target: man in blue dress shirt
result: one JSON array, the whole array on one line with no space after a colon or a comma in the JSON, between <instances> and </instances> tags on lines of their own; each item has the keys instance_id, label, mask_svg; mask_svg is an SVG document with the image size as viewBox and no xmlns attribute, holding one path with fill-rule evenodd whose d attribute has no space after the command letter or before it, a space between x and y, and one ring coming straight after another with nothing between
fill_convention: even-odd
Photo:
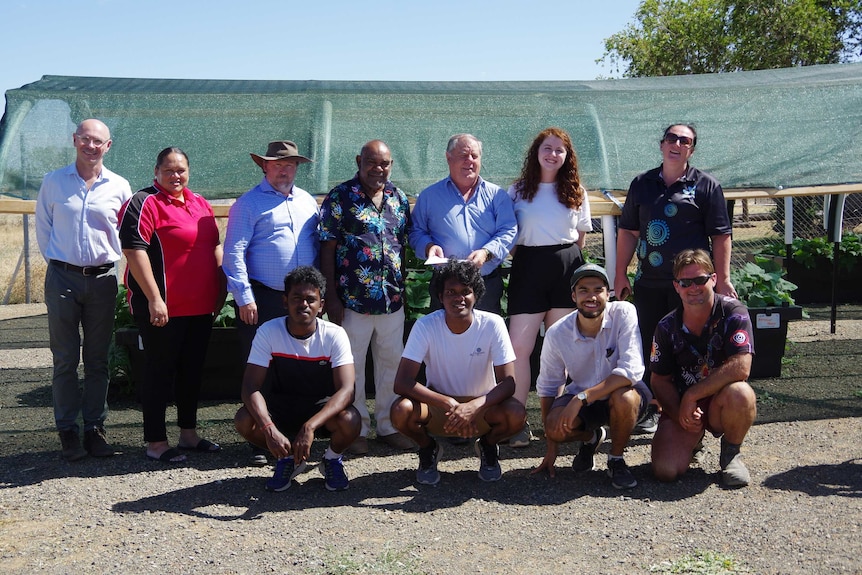
<instances>
[{"instance_id":1,"label":"man in blue dress shirt","mask_svg":"<svg viewBox=\"0 0 862 575\"><path fill-rule=\"evenodd\" d=\"M45 298L48 315L50 345L53 357L52 387L55 422L62 444L62 457L68 461L80 460L88 454L98 457L114 456L115 450L106 441L104 422L107 416L108 355L114 322L114 310L118 287L115 264L122 256L117 227L119 210L132 194L128 181L103 166L103 159L112 144L109 128L98 119L88 119L78 125L73 137L76 154L75 163L47 174L44 178L37 198L36 229L39 248L48 265L45 282ZM82 356L80 328L83 333L84 383L80 389L77 370ZM85 446L81 446L77 420L80 414L83 420Z\"/></svg>"},{"instance_id":2,"label":"man in blue dress shirt","mask_svg":"<svg viewBox=\"0 0 862 575\"><path fill-rule=\"evenodd\" d=\"M509 252L516 238L517 225L512 202L505 189L482 179L479 174L481 167L482 143L472 134L457 134L450 138L447 146L446 157L450 172L449 176L423 190L416 202L412 216L413 228L408 239L417 256L466 259L481 270L486 289L485 296L476 304L475 308L500 314L503 283L498 267ZM431 293L435 308L441 307L435 294Z\"/></svg>"},{"instance_id":3,"label":"man in blue dress shirt","mask_svg":"<svg viewBox=\"0 0 862 575\"><path fill-rule=\"evenodd\" d=\"M285 140L270 142L265 155L250 154L252 159L263 171L264 177L259 184L244 194L231 206L225 238L223 267L227 278L227 288L236 301L242 366L246 364L257 327L268 320L286 315L282 300L284 275L298 266L318 266L319 242L318 238L319 208L314 197L294 184L298 165L313 161L299 154L295 142ZM265 452L256 451L251 463L262 466L267 464Z\"/></svg>"}]
</instances>

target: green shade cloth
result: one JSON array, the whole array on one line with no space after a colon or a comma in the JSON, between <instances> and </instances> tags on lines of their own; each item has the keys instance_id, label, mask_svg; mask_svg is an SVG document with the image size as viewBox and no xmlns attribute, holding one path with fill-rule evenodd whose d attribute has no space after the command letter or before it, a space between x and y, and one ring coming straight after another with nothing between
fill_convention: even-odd
<instances>
[{"instance_id":1,"label":"green shade cloth","mask_svg":"<svg viewBox=\"0 0 862 575\"><path fill-rule=\"evenodd\" d=\"M114 171L129 179L134 190L150 184L156 154L166 146L180 146L191 156L191 188L210 199L238 197L263 177L248 153L264 153L269 140L295 140L301 153L316 161L298 168L297 184L316 195L355 175L355 156L364 142L379 138L389 143L395 163L391 178L411 196L448 174L444 153L448 136L466 131L484 141L483 177L505 187L518 176L525 152L535 134L547 126L558 126L570 132L579 157L583 182L588 189L626 190L633 176L660 163L658 142L664 128L674 122L695 123L700 138L692 164L714 174L726 188L794 186L862 182L862 63L723 74L572 82L435 82L257 81L108 78L50 76L6 93L6 111L0 123L0 194L34 200L44 173L74 161L71 134L79 121L94 116L110 126L114 142L104 163Z\"/></svg>"}]
</instances>

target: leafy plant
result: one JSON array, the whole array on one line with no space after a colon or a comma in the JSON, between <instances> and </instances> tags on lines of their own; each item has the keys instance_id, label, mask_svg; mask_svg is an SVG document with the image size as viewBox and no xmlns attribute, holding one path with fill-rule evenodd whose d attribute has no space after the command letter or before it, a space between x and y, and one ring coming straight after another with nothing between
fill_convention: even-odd
<instances>
[{"instance_id":1,"label":"leafy plant","mask_svg":"<svg viewBox=\"0 0 862 575\"><path fill-rule=\"evenodd\" d=\"M710 551L698 550L691 554L674 561L667 561L649 568L650 573L687 574L720 575L725 574L748 573L749 569L732 556Z\"/></svg>"},{"instance_id":2,"label":"leafy plant","mask_svg":"<svg viewBox=\"0 0 862 575\"><path fill-rule=\"evenodd\" d=\"M818 237L814 238L795 238L791 245L791 252L793 259L809 269L814 269L819 261L827 260L832 263L834 250L833 245L826 237ZM857 266L862 254L862 234L843 234L842 240L839 244L838 263L839 269L846 271L851 271ZM786 248L779 239L763 249L764 252L780 254L784 253Z\"/></svg>"},{"instance_id":3,"label":"leafy plant","mask_svg":"<svg viewBox=\"0 0 862 575\"><path fill-rule=\"evenodd\" d=\"M744 302L750 307L764 307L788 305L794 305L794 300L790 292L798 287L782 277L786 273L777 262L761 256L755 256L755 262L747 262L742 268L734 268L731 272L731 280L737 292L739 299Z\"/></svg>"}]
</instances>

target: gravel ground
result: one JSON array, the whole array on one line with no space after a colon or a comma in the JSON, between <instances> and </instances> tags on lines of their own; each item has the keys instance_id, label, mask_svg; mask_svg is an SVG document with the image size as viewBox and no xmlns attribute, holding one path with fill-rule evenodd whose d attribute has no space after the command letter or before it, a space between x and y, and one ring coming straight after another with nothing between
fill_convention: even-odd
<instances>
[{"instance_id":1,"label":"gravel ground","mask_svg":"<svg viewBox=\"0 0 862 575\"><path fill-rule=\"evenodd\" d=\"M707 440L704 458L679 483L659 484L649 474L649 437L634 437L626 458L641 485L629 492L616 491L605 476L605 456L598 457L599 469L576 479L569 467L573 445L560 455L556 479L529 474L545 450L541 440L522 450L502 447L503 481L485 485L476 477L477 460L469 446L449 446L440 467L444 478L437 488L414 484L415 454L399 454L372 440L370 455L345 462L352 483L348 492L327 493L318 469L310 467L290 490L275 495L262 489L271 469L246 467L249 451L231 428L235 402L209 402L200 411L202 435L223 444L219 454L191 454L186 465L170 467L144 459L139 406L130 401L113 397L107 433L124 454L107 460L86 459L73 465L60 460L51 412L50 369L43 354L45 321L38 308L27 318L0 315L0 564L4 573L464 573L855 573L862 573L862 407L859 360L862 350L858 325L833 337L824 329L822 312L799 328L783 378L754 382L761 403L759 418L743 448L754 483L743 490L726 490L717 484L718 440ZM313 458L318 461L326 444L316 441ZM538 422L536 406L531 400L530 421ZM861 320L858 307L848 322Z\"/></svg>"}]
</instances>

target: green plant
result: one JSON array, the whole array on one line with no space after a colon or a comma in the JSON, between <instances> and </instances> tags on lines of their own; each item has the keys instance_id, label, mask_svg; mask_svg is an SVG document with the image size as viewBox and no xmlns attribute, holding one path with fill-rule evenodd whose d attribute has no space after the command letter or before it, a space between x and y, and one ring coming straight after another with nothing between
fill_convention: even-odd
<instances>
[{"instance_id":1,"label":"green plant","mask_svg":"<svg viewBox=\"0 0 862 575\"><path fill-rule=\"evenodd\" d=\"M228 294L225 302L220 311L216 315L213 323L214 327L232 327L236 325L236 309L233 303L233 298L232 294Z\"/></svg>"},{"instance_id":2,"label":"green plant","mask_svg":"<svg viewBox=\"0 0 862 575\"><path fill-rule=\"evenodd\" d=\"M827 260L832 263L834 255L834 244L825 237L817 237L813 238L795 238L791 245L791 253L794 260L809 269L814 269L818 261ZM838 257L838 265L840 270L851 271L858 265L858 261L862 256L862 235L851 233L843 235L842 240L839 244ZM765 253L784 254L787 247L779 240L776 240L761 251Z\"/></svg>"},{"instance_id":3,"label":"green plant","mask_svg":"<svg viewBox=\"0 0 862 575\"><path fill-rule=\"evenodd\" d=\"M748 307L764 307L790 305L794 305L794 300L790 292L798 287L794 284L786 280L783 276L786 272L777 262L761 256L755 256L755 262L747 262L742 268L734 268L731 272L731 280L741 301L745 302Z\"/></svg>"},{"instance_id":4,"label":"green plant","mask_svg":"<svg viewBox=\"0 0 862 575\"><path fill-rule=\"evenodd\" d=\"M689 574L719 575L751 572L732 556L710 551L698 550L691 554L674 561L665 561L658 565L654 565L649 568L650 573Z\"/></svg>"},{"instance_id":5,"label":"green plant","mask_svg":"<svg viewBox=\"0 0 862 575\"><path fill-rule=\"evenodd\" d=\"M429 290L429 286L433 271L424 264L424 260L420 260L411 247L406 247L402 264L404 272L405 290L404 295L405 319L415 321L430 312L431 300Z\"/></svg>"}]
</instances>

